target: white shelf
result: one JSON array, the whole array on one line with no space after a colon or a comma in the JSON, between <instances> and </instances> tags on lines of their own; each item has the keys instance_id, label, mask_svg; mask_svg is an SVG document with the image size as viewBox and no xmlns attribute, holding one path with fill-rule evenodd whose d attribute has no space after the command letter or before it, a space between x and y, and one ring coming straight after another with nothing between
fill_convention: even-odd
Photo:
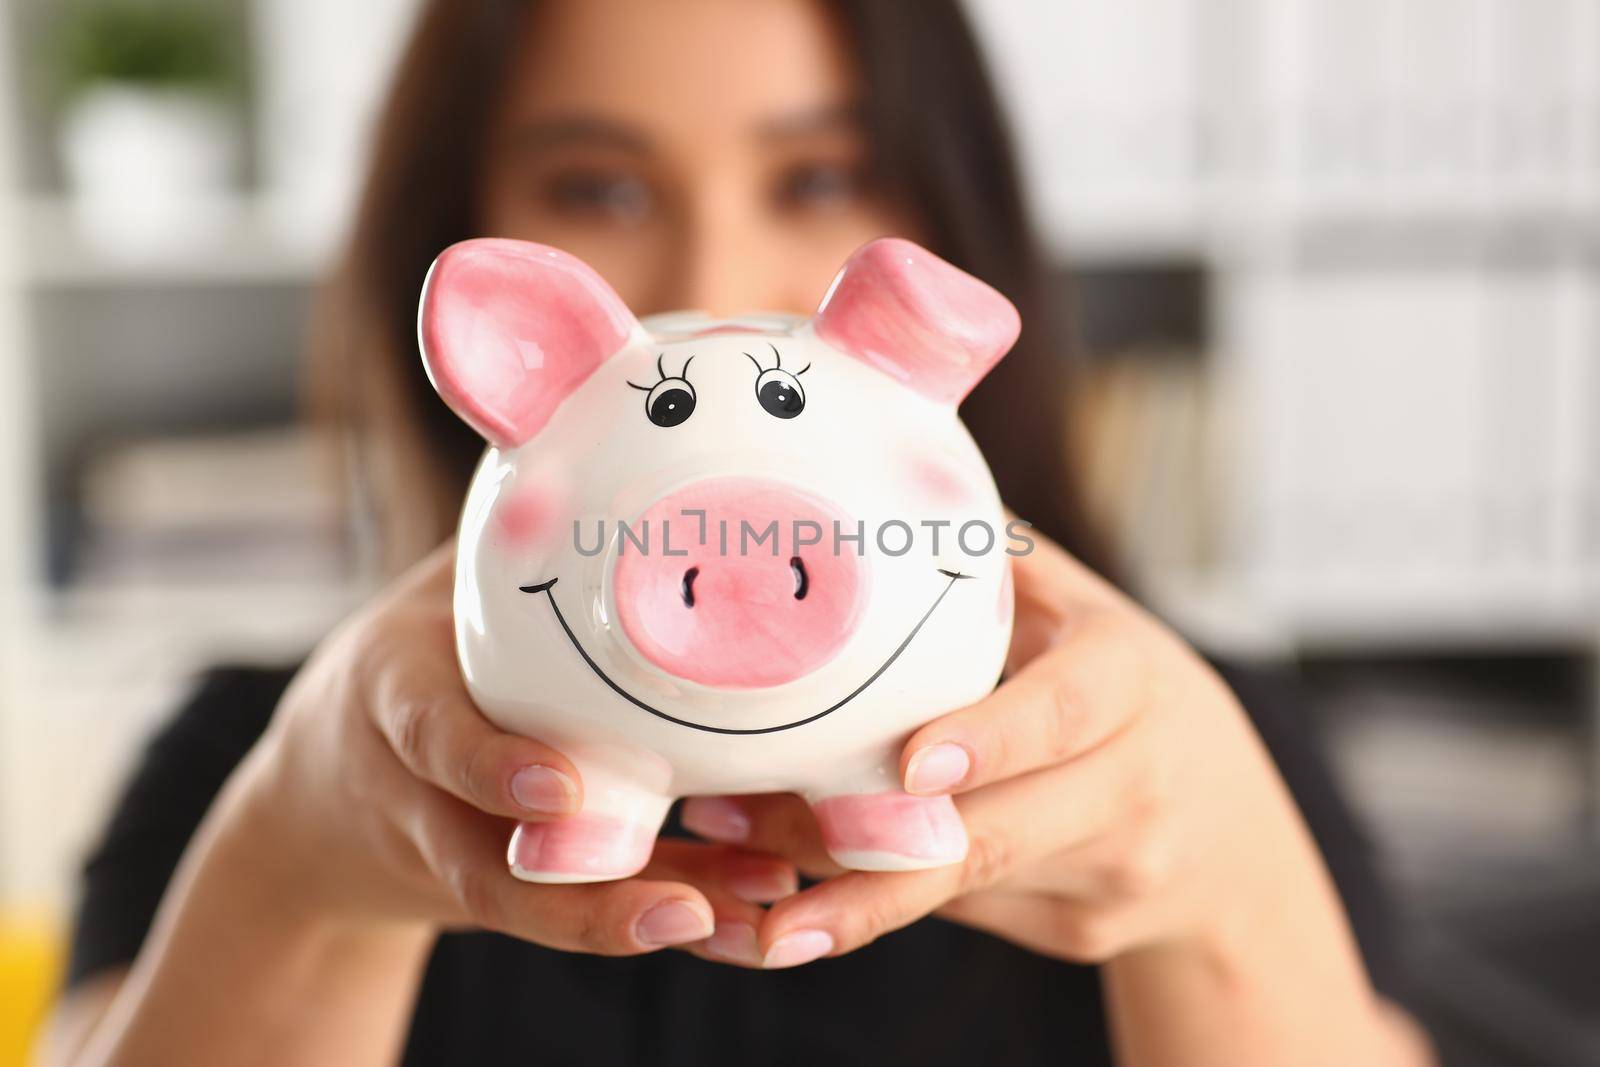
<instances>
[{"instance_id":1,"label":"white shelf","mask_svg":"<svg viewBox=\"0 0 1600 1067\"><path fill-rule=\"evenodd\" d=\"M1376 582L1366 575L1343 580L1276 577L1218 571L1209 573L1168 573L1150 579L1147 598L1157 612L1210 651L1250 658L1282 658L1308 651L1365 652L1444 648L1472 650L1600 649L1600 573L1578 573L1565 577L1483 583L1463 574L1458 581Z\"/></svg>"},{"instance_id":2,"label":"white shelf","mask_svg":"<svg viewBox=\"0 0 1600 1067\"><path fill-rule=\"evenodd\" d=\"M1042 205L1041 218L1045 245L1058 262L1102 261L1121 263L1160 262L1191 262L1212 256L1217 236L1208 225L1201 187L1194 182L1060 182L1051 189L1051 203Z\"/></svg>"},{"instance_id":3,"label":"white shelf","mask_svg":"<svg viewBox=\"0 0 1600 1067\"><path fill-rule=\"evenodd\" d=\"M22 211L24 239L23 280L31 288L188 286L310 283L323 271L333 252L334 235L311 232L288 208L268 198L239 195L217 205L215 221L197 241L169 249L131 254L108 253L87 239L73 217L72 206L65 197L47 196L25 200Z\"/></svg>"}]
</instances>

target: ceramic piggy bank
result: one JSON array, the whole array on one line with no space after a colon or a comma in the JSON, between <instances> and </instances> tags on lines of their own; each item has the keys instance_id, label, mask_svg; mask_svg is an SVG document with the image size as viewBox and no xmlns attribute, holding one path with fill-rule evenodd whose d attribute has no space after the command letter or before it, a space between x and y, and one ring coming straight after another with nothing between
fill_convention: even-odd
<instances>
[{"instance_id":1,"label":"ceramic piggy bank","mask_svg":"<svg viewBox=\"0 0 1600 1067\"><path fill-rule=\"evenodd\" d=\"M887 238L864 246L844 265L813 317L760 314L721 320L683 312L637 320L593 269L557 249L507 240L473 240L448 248L433 265L421 300L419 334L427 372L444 401L488 441L460 519L454 605L458 656L470 694L490 721L563 751L583 775L583 810L562 820L520 825L509 847L513 873L532 882L577 882L625 878L645 865L668 807L680 796L789 791L809 801L830 854L846 868L904 871L961 861L967 836L950 798L912 796L900 788L899 750L913 728L986 695L996 683L1010 639L1012 600L1008 554L1016 548L986 463L956 415L956 405L1014 343L1020 325L1014 308L993 289L911 243Z\"/></svg>"}]
</instances>

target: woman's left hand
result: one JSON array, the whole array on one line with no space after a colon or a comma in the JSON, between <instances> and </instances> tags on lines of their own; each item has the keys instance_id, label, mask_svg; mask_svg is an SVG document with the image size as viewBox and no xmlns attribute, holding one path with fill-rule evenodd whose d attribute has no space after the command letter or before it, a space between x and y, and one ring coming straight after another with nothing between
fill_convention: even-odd
<instances>
[{"instance_id":1,"label":"woman's left hand","mask_svg":"<svg viewBox=\"0 0 1600 1067\"><path fill-rule=\"evenodd\" d=\"M1007 679L990 697L922 727L902 751L902 779L910 793L955 793L971 842L964 864L921 872L844 872L829 862L801 802L779 795L688 801L684 824L713 830L741 823L715 814L737 804L750 828L747 844L790 855L824 882L775 905L765 923L761 939L768 948L795 931L823 931L832 942L829 954L845 953L931 912L980 928L1044 954L1076 961L1103 961L1139 946L1223 934L1231 917L1249 912L1262 898L1247 892L1252 878L1287 850L1309 859L1315 855L1289 795L1233 694L1196 653L1139 608L1053 544L1040 540L1034 552L1015 559L1017 620Z\"/></svg>"},{"instance_id":2,"label":"woman's left hand","mask_svg":"<svg viewBox=\"0 0 1600 1067\"><path fill-rule=\"evenodd\" d=\"M775 903L758 932L767 967L846 953L933 912L1051 957L1100 964L1120 1063L1313 1063L1420 1064L1432 1062L1426 1039L1407 1017L1375 994L1320 852L1265 746L1233 693L1201 657L1151 616L1052 543L1039 539L1032 554L1013 560L1018 609L1006 682L987 698L928 724L911 736L900 757L904 786L916 794L954 793L971 841L965 862L940 869L894 873L843 871L829 861L808 808L791 795L688 800L682 820L689 829L727 841L729 828L747 846L787 855L820 883Z\"/></svg>"}]
</instances>

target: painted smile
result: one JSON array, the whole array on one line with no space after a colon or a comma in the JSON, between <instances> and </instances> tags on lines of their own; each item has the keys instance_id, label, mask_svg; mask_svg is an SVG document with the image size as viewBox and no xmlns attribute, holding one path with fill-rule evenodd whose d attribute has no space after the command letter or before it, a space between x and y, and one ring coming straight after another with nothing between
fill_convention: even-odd
<instances>
[{"instance_id":1,"label":"painted smile","mask_svg":"<svg viewBox=\"0 0 1600 1067\"><path fill-rule=\"evenodd\" d=\"M594 673L612 690L630 703L653 716L678 725L707 732L732 735L750 735L772 733L795 728L820 720L843 707L862 693L889 669L909 645L957 581L976 576L939 568L937 572L949 579L930 606L886 660L864 681L847 695L823 710L801 719L774 726L742 729L709 726L680 718L649 705L628 692L606 674L585 649L563 615L553 595L553 589L558 579L553 578L542 583L519 587L523 593L545 594L557 620L574 648Z\"/></svg>"}]
</instances>

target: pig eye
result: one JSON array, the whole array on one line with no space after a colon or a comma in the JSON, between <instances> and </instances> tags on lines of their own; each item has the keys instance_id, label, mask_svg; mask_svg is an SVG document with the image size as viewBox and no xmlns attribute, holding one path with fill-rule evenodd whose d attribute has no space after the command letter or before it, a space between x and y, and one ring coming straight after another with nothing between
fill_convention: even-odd
<instances>
[{"instance_id":1,"label":"pig eye","mask_svg":"<svg viewBox=\"0 0 1600 1067\"><path fill-rule=\"evenodd\" d=\"M687 420L693 412L696 404L696 395L692 386L685 378L671 378L660 381L651 390L646 399L647 416L653 424L663 427L677 426Z\"/></svg>"},{"instance_id":2,"label":"pig eye","mask_svg":"<svg viewBox=\"0 0 1600 1067\"><path fill-rule=\"evenodd\" d=\"M692 414L696 405L696 392L686 376L689 364L693 359L692 355L677 376L665 376L661 359L658 355L657 368L661 378L651 387L628 382L631 387L646 392L645 405L646 415L653 424L664 428L677 426L686 421Z\"/></svg>"},{"instance_id":3,"label":"pig eye","mask_svg":"<svg viewBox=\"0 0 1600 1067\"><path fill-rule=\"evenodd\" d=\"M805 406L805 393L797 377L809 369L809 364L796 373L784 370L781 365L781 356L775 346L769 345L777 362L773 368L764 369L754 356L745 353L757 369L758 375L755 386L756 395L763 409L776 418L791 419L801 413Z\"/></svg>"},{"instance_id":4,"label":"pig eye","mask_svg":"<svg viewBox=\"0 0 1600 1067\"><path fill-rule=\"evenodd\" d=\"M804 393L797 378L783 369L771 369L763 372L757 379L756 391L760 404L769 414L782 419L790 419L801 413L805 405Z\"/></svg>"}]
</instances>

